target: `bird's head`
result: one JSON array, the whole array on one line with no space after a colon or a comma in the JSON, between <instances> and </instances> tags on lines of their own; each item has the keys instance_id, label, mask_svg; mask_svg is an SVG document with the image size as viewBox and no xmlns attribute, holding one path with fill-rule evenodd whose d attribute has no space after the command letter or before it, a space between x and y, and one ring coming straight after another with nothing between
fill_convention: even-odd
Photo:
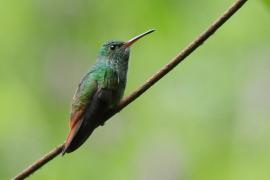
<instances>
[{"instance_id":1,"label":"bird's head","mask_svg":"<svg viewBox=\"0 0 270 180\"><path fill-rule=\"evenodd\" d=\"M136 42L138 40L146 35L151 33L155 31L154 30L150 30L133 38L126 42L122 41L109 41L102 45L102 46L99 53L99 59L111 61L116 61L116 63L120 61L128 61L130 52L130 46Z\"/></svg>"}]
</instances>

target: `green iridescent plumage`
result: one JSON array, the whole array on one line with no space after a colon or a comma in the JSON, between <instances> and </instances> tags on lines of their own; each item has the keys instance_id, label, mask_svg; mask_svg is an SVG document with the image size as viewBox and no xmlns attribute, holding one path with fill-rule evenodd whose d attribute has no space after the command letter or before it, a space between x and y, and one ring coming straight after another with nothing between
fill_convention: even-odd
<instances>
[{"instance_id":1,"label":"green iridescent plumage","mask_svg":"<svg viewBox=\"0 0 270 180\"><path fill-rule=\"evenodd\" d=\"M70 124L70 132L65 143L65 146L62 154L71 152L75 150L85 142L85 141L91 134L95 128L102 124L102 115L117 104L123 96L126 84L130 46L139 39L149 33L154 32L151 30L128 41L129 42L115 41L109 41L102 46L96 63L82 79L76 91L72 101Z\"/></svg>"}]
</instances>

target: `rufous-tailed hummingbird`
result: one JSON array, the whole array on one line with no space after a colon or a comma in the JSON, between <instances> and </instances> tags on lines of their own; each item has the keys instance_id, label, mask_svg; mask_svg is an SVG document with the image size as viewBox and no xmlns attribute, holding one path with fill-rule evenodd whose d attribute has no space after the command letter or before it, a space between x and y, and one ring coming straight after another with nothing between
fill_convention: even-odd
<instances>
[{"instance_id":1,"label":"rufous-tailed hummingbird","mask_svg":"<svg viewBox=\"0 0 270 180\"><path fill-rule=\"evenodd\" d=\"M92 66L82 79L76 91L72 101L69 127L70 125L70 131L64 144L62 154L68 153L72 152L78 148L84 143L94 130L98 126L103 124L102 116L111 108L115 107L122 97L125 89L127 78L128 65L130 50L130 46L138 40L148 34L152 33L155 30L150 30L133 38L126 42L118 41L110 41L102 45L98 55L96 64Z\"/></svg>"}]
</instances>

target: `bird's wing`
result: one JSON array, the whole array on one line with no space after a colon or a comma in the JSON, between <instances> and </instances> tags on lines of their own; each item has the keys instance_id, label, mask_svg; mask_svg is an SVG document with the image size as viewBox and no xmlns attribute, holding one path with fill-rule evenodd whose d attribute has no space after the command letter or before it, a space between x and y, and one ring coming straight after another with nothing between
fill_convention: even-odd
<instances>
[{"instance_id":1,"label":"bird's wing","mask_svg":"<svg viewBox=\"0 0 270 180\"><path fill-rule=\"evenodd\" d=\"M95 70L97 72L89 72L89 73L85 75L78 87L73 98L72 104L72 108L70 120L70 131L65 143L65 146L63 150L63 155L69 147L80 128L83 122L84 117L86 110L89 106L94 95L97 94L100 89L116 89L119 83L119 78L116 72L113 70L109 68L99 68ZM112 98L109 95L108 98Z\"/></svg>"},{"instance_id":2,"label":"bird's wing","mask_svg":"<svg viewBox=\"0 0 270 180\"><path fill-rule=\"evenodd\" d=\"M68 147L74 137L77 133L81 125L83 120L83 116L87 107L91 101L91 99L96 92L98 88L98 87L97 83L93 77L91 71L84 76L79 85L76 91L72 101L71 113L69 127L70 125L70 131L65 143L65 149Z\"/></svg>"},{"instance_id":3,"label":"bird's wing","mask_svg":"<svg viewBox=\"0 0 270 180\"><path fill-rule=\"evenodd\" d=\"M78 86L78 87L74 95L72 102L70 124L70 128L72 128L76 122L77 116L80 116L84 111L86 107L90 102L91 104L91 98L95 93L98 87L96 80L94 79L92 74L93 72L91 71L85 75Z\"/></svg>"}]
</instances>

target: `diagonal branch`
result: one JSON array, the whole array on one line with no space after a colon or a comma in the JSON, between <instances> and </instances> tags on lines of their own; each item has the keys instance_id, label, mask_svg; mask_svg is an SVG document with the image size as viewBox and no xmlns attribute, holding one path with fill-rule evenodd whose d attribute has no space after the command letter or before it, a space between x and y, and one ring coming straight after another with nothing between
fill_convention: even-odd
<instances>
[{"instance_id":1,"label":"diagonal branch","mask_svg":"<svg viewBox=\"0 0 270 180\"><path fill-rule=\"evenodd\" d=\"M151 77L142 85L127 97L120 102L115 108L106 114L103 121L105 122L111 117L120 111L136 99L168 73L188 56L208 39L212 35L214 34L216 30L220 28L225 22L247 2L247 0L238 0L230 7L229 7L227 11L211 25L200 35L193 41L183 50L174 58L167 64ZM64 144L61 144L47 154L45 155L14 177L13 179L18 180L23 179L34 173L37 170L61 153Z\"/></svg>"}]
</instances>

